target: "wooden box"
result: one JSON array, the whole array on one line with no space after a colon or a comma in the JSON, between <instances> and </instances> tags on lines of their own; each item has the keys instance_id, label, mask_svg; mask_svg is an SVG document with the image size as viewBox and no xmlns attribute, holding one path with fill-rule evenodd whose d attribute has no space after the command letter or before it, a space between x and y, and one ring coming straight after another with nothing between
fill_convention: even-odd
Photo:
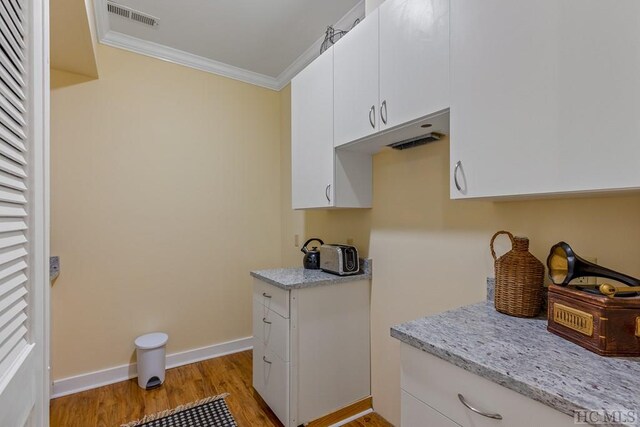
<instances>
[{"instance_id":1,"label":"wooden box","mask_svg":"<svg viewBox=\"0 0 640 427\"><path fill-rule=\"evenodd\" d=\"M548 295L548 330L553 333L562 337L598 354L605 356L640 356L640 297L622 297L610 298L603 295L598 295L568 287L550 285Z\"/></svg>"}]
</instances>

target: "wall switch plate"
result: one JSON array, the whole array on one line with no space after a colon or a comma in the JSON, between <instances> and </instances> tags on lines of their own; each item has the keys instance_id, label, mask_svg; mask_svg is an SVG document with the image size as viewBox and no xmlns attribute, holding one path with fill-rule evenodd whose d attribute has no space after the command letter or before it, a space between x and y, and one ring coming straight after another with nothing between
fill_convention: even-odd
<instances>
[{"instance_id":1,"label":"wall switch plate","mask_svg":"<svg viewBox=\"0 0 640 427\"><path fill-rule=\"evenodd\" d=\"M51 257L50 258L50 279L51 281L58 277L58 276L60 272L60 261L59 256L53 256Z\"/></svg>"},{"instance_id":2,"label":"wall switch plate","mask_svg":"<svg viewBox=\"0 0 640 427\"><path fill-rule=\"evenodd\" d=\"M597 277L586 276L584 277L577 278L571 281L570 283L576 285L596 285L598 284ZM597 258L595 257L583 256L582 258L589 262L594 263L592 264L597 264Z\"/></svg>"}]
</instances>

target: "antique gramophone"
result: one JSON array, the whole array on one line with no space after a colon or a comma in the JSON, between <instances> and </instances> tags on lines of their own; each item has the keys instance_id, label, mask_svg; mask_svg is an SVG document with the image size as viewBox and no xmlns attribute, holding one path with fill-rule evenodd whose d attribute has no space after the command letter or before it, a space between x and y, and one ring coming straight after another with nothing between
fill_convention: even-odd
<instances>
[{"instance_id":1,"label":"antique gramophone","mask_svg":"<svg viewBox=\"0 0 640 427\"><path fill-rule=\"evenodd\" d=\"M587 349L604 356L640 356L640 292L640 280L586 261L578 256L566 242L560 242L551 248L547 263L550 278L553 284L549 286L548 299L548 330ZM620 286L606 283L599 285L570 285L571 280L584 276L605 278L624 284Z\"/></svg>"}]
</instances>

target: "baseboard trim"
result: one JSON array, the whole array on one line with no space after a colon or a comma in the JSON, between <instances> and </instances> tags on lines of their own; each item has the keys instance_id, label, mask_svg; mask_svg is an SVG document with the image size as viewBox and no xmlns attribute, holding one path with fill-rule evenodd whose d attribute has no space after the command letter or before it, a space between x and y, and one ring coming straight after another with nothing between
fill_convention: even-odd
<instances>
[{"instance_id":1,"label":"baseboard trim","mask_svg":"<svg viewBox=\"0 0 640 427\"><path fill-rule=\"evenodd\" d=\"M370 396L353 403L334 412L312 421L307 424L307 427L339 427L360 417L372 412L372 397Z\"/></svg>"},{"instance_id":2,"label":"baseboard trim","mask_svg":"<svg viewBox=\"0 0 640 427\"><path fill-rule=\"evenodd\" d=\"M53 382L53 390L51 398L56 398L79 392L88 390L115 383L128 380L137 376L137 368L135 363L115 367L61 379ZM201 361L252 349L252 336L240 339L167 355L166 365L167 369Z\"/></svg>"},{"instance_id":3,"label":"baseboard trim","mask_svg":"<svg viewBox=\"0 0 640 427\"><path fill-rule=\"evenodd\" d=\"M358 419L373 412L373 410L374 409L370 408L362 412L356 414L341 421L330 426L331 427L340 427Z\"/></svg>"}]
</instances>

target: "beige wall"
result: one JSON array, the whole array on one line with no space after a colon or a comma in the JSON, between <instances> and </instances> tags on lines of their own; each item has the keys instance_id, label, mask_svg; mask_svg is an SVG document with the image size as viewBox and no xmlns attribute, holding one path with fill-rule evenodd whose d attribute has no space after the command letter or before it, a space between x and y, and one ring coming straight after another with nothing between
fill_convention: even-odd
<instances>
[{"instance_id":1,"label":"beige wall","mask_svg":"<svg viewBox=\"0 0 640 427\"><path fill-rule=\"evenodd\" d=\"M386 151L374 157L374 196L372 209L360 211L314 211L305 213L305 227L307 234L344 242L350 235L356 235L356 244L364 254L368 248L357 243L369 243L368 252L373 261L372 300L372 391L375 410L397 426L400 420L400 377L399 342L389 336L389 328L396 324L484 299L486 277L492 275L492 260L487 246L494 231L505 229L530 238L532 252L543 262L551 245L561 240L569 242L579 254L598 257L598 263L640 277L640 196L634 195L599 198L556 199L512 202L456 201L449 200L449 142L445 140L422 147L404 151ZM499 251L508 250L508 240L498 240Z\"/></svg>"},{"instance_id":2,"label":"beige wall","mask_svg":"<svg viewBox=\"0 0 640 427\"><path fill-rule=\"evenodd\" d=\"M253 269L275 267L281 265L280 96L277 92L101 45L98 50L101 79L87 82L68 73L54 72L51 97L52 193L52 254L61 256L62 271L52 290L52 355L53 379L58 379L131 362L134 339L139 334L159 330L169 333L169 353L220 343L251 335L251 282L248 272Z\"/></svg>"}]
</instances>

